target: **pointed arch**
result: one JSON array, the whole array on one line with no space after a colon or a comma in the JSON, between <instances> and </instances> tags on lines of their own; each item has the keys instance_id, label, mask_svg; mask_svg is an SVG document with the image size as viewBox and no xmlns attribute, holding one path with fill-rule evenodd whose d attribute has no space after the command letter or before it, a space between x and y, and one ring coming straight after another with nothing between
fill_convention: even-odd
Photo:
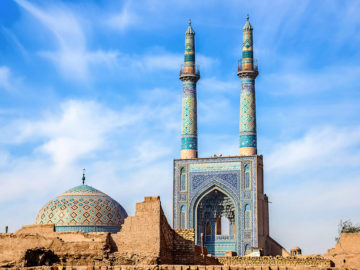
<instances>
[{"instance_id":1,"label":"pointed arch","mask_svg":"<svg viewBox=\"0 0 360 270\"><path fill-rule=\"evenodd\" d=\"M216 190L227 196L235 207L235 217L238 217L239 214L238 209L240 208L238 202L235 198L236 198L236 195L230 190L225 190L222 188L214 184L209 187L201 192L198 196L194 196L193 198L194 198L190 203L190 207L189 211L194 220L195 238L196 243L199 239L198 240L199 235L197 226L198 220L197 213L199 204L205 196ZM236 226L238 226L238 218L235 218L233 227L233 231L236 231ZM215 225L215 234L216 232L216 223Z\"/></svg>"}]
</instances>

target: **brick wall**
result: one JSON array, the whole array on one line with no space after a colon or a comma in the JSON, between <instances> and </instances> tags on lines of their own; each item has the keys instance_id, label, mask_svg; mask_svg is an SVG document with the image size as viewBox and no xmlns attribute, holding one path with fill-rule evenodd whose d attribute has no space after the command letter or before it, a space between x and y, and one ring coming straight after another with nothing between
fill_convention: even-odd
<instances>
[{"instance_id":1,"label":"brick wall","mask_svg":"<svg viewBox=\"0 0 360 270\"><path fill-rule=\"evenodd\" d=\"M107 265L99 266L95 266L92 264L87 265L78 266L66 265L59 265L51 267L50 266L34 267L30 267L22 268L20 269L35 270L318 270L332 270L330 269L338 270L339 268L328 267L314 266L275 266L243 266L235 265L231 266L211 265L206 266L204 265L117 265L113 266Z\"/></svg>"},{"instance_id":2,"label":"brick wall","mask_svg":"<svg viewBox=\"0 0 360 270\"><path fill-rule=\"evenodd\" d=\"M314 257L308 257L304 258L296 257L285 257L277 256L273 257L269 256L259 257L242 257L236 256L234 257L219 257L218 259L221 264L226 265L232 265L253 266L257 266L261 265L266 266L287 266L291 267L296 266L329 267L332 267L333 265L332 261L326 258L318 256Z\"/></svg>"},{"instance_id":3,"label":"brick wall","mask_svg":"<svg viewBox=\"0 0 360 270\"><path fill-rule=\"evenodd\" d=\"M144 202L137 203L135 216L129 217L126 218L122 227L121 231L116 234L112 234L112 238L117 247L117 251L120 253L135 254L140 254L143 256L151 257L155 260L159 257L160 251L160 226L161 206L159 197L145 197Z\"/></svg>"}]
</instances>

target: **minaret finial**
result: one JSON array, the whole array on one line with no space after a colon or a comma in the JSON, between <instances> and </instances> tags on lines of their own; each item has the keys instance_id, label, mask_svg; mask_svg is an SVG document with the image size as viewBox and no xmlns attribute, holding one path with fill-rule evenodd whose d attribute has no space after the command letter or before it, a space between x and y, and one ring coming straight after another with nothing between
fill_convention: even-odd
<instances>
[{"instance_id":1,"label":"minaret finial","mask_svg":"<svg viewBox=\"0 0 360 270\"><path fill-rule=\"evenodd\" d=\"M247 17L247 21L249 21L249 15L248 13L246 19Z\"/></svg>"},{"instance_id":2,"label":"minaret finial","mask_svg":"<svg viewBox=\"0 0 360 270\"><path fill-rule=\"evenodd\" d=\"M189 26L191 26L191 19L189 19Z\"/></svg>"},{"instance_id":3,"label":"minaret finial","mask_svg":"<svg viewBox=\"0 0 360 270\"><path fill-rule=\"evenodd\" d=\"M82 182L83 186L85 183L86 178L85 175L86 170L84 167L83 171Z\"/></svg>"}]
</instances>

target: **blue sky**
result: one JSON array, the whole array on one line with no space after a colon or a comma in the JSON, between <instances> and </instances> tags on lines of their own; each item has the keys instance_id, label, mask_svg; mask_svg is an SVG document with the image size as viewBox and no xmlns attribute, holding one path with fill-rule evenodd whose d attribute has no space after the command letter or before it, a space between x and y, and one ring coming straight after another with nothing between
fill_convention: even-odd
<instances>
[{"instance_id":1,"label":"blue sky","mask_svg":"<svg viewBox=\"0 0 360 270\"><path fill-rule=\"evenodd\" d=\"M238 132L240 81L236 74L238 60L241 56L242 29L248 12L254 29L255 56L258 60L260 74L256 81L258 140L258 152L264 155L265 191L270 197L270 228L272 237L288 248L299 244L304 253L323 253L334 245L339 221L350 219L355 223L360 222L360 88L360 2L355 0L293 1L205 1L91 1L52 1L0 0L0 228L9 225L11 231L33 222L38 211L46 202L66 190L81 183L82 167L87 169L87 183L109 194L123 205L130 215L134 214L135 204L148 195L159 195L170 222L172 214L172 158L179 158L182 85L178 78L179 67L183 62L184 34L190 17L196 34L197 61L201 70L198 92L199 156L206 157L214 154L233 155L238 154Z\"/></svg>"}]
</instances>

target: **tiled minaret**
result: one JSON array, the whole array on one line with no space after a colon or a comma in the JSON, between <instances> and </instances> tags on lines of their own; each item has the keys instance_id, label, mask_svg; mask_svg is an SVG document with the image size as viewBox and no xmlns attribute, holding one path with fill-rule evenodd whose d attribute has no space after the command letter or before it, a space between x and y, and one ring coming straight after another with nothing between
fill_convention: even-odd
<instances>
[{"instance_id":1,"label":"tiled minaret","mask_svg":"<svg viewBox=\"0 0 360 270\"><path fill-rule=\"evenodd\" d=\"M185 35L185 45L184 64L180 71L180 79L183 84L182 111L181 147L181 159L189 159L198 157L197 121L197 107L196 88L196 84L200 77L199 71L195 64L195 33L191 26L191 22L189 19L189 25Z\"/></svg>"},{"instance_id":2,"label":"tiled minaret","mask_svg":"<svg viewBox=\"0 0 360 270\"><path fill-rule=\"evenodd\" d=\"M240 77L241 81L240 108L240 148L239 152L240 156L253 155L257 155L257 143L256 120L255 86L255 79L259 73L253 57L253 29L249 21L249 16L247 16L247 21L243 29L243 37L242 60L239 64L237 75Z\"/></svg>"}]
</instances>

